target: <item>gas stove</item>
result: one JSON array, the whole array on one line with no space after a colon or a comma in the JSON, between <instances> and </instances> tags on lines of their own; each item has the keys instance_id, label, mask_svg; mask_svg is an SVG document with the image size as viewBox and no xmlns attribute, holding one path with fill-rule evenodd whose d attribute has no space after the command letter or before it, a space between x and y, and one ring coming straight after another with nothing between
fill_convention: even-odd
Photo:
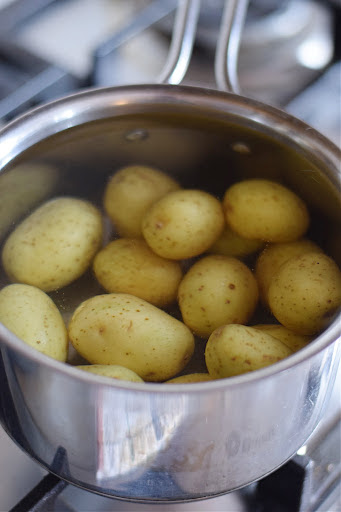
<instances>
[{"instance_id":1,"label":"gas stove","mask_svg":"<svg viewBox=\"0 0 341 512\"><path fill-rule=\"evenodd\" d=\"M130 83L153 83L160 72L168 51L176 1L166 0L81 0L0 0L0 124L5 123L32 107L86 87L115 86ZM73 511L155 511L284 512L341 512L341 409L340 404L341 372L340 368L331 399L320 425L292 460L271 475L239 491L215 498L196 502L155 505L126 502L99 496L65 483L48 473L19 449L4 431L0 428L0 510ZM255 0L251 2L242 39L239 70L242 91L247 95L282 108L303 119L341 146L340 109L334 107L340 104L340 42L335 28L340 20L340 2ZM220 0L213 0L202 5L194 54L184 84L214 87L214 78L211 68L212 56L222 4Z\"/></svg>"},{"instance_id":2,"label":"gas stove","mask_svg":"<svg viewBox=\"0 0 341 512\"><path fill-rule=\"evenodd\" d=\"M3 123L34 106L86 87L114 86L141 83L155 83L168 53L177 0L67 0L0 0L0 119ZM335 107L339 102L340 44L337 26L340 20L340 3L310 0L250 0L242 38L238 69L242 93L275 106L284 107L310 123L334 141L340 142L340 113ZM212 64L223 4L223 0L211 0L201 4L196 41L190 66L183 84L215 88Z\"/></svg>"}]
</instances>

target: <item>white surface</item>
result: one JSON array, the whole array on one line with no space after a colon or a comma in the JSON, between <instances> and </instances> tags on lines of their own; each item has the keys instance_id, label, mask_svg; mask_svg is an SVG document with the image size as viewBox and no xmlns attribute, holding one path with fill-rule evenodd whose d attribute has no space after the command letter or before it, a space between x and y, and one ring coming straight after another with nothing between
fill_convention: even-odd
<instances>
[{"instance_id":1,"label":"white surface","mask_svg":"<svg viewBox=\"0 0 341 512\"><path fill-rule=\"evenodd\" d=\"M41 467L30 459L9 437L0 425L0 455L1 459L0 472L0 511L4 512L10 509L36 485L46 473Z\"/></svg>"}]
</instances>

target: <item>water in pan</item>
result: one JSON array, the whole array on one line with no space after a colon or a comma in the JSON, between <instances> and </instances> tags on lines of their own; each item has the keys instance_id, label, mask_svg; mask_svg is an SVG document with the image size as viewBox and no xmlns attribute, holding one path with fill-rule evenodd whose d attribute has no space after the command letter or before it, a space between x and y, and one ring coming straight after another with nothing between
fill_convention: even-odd
<instances>
[{"instance_id":1,"label":"water in pan","mask_svg":"<svg viewBox=\"0 0 341 512\"><path fill-rule=\"evenodd\" d=\"M281 141L272 139L268 134L254 131L251 127L239 126L232 122L222 122L205 118L167 114L166 119L163 115L150 114L92 122L63 132L37 144L28 150L0 176L0 190L7 191L2 202L0 225L0 242L5 241L6 235L17 221L47 198L66 195L89 199L103 211L102 199L104 190L109 177L122 166L133 164L149 165L160 169L176 178L183 187L203 189L221 198L229 184L241 179L259 177L280 181L297 191L307 202L311 209L313 231L307 235L332 252L334 221L338 217L339 199L337 190L322 174L316 164L293 148L285 147ZM91 296L104 292L89 270L82 278L63 289L50 294L60 308L67 323L77 304ZM114 228L105 216L105 243L115 236ZM0 276L1 287L9 282L3 271ZM257 320L266 322L267 316L263 314ZM22 167L24 163L27 178L23 179ZM321 212L328 217L328 230ZM196 361L202 371L205 364Z\"/></svg>"},{"instance_id":2,"label":"water in pan","mask_svg":"<svg viewBox=\"0 0 341 512\"><path fill-rule=\"evenodd\" d=\"M221 198L229 184L242 178L262 177L282 181L300 192L316 211L313 215L314 232L309 234L318 244L326 246L329 234L333 241L333 228L330 235L320 214L321 204L328 205L328 216L337 217L338 205L337 194L315 166L304 156L263 134L256 134L253 130L230 123L222 123L202 118L183 118L177 115L168 115L166 120L160 115L152 115L93 122L61 133L38 144L24 153L14 166L1 176L0 183L11 176L15 184L6 195L0 222L3 240L15 221L48 197L64 195L89 199L103 211L102 201L104 189L109 176L124 165L139 164L154 166L175 177L183 187L204 189ZM84 300L104 292L90 270L81 278L67 287L50 294L62 313L67 324L75 308ZM197 343L198 350L184 372L206 371L202 347ZM258 309L254 323L266 323L270 319L267 312ZM105 217L105 243L115 235L112 225ZM70 345L69 362L75 364L84 362ZM22 180L22 164L31 166L26 172L30 179ZM0 286L9 283L3 271L0 275ZM37 171L36 163L49 165ZM34 184L28 193L28 181ZM172 313L179 316L176 308ZM335 195L335 205L331 199ZM314 194L318 187L319 195ZM328 202L324 199L328 194Z\"/></svg>"}]
</instances>

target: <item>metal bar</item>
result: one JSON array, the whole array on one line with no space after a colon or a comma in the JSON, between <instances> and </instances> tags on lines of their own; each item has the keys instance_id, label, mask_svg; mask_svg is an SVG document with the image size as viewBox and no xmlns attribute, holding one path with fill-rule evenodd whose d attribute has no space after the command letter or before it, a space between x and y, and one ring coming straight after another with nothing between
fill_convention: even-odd
<instances>
[{"instance_id":1,"label":"metal bar","mask_svg":"<svg viewBox=\"0 0 341 512\"><path fill-rule=\"evenodd\" d=\"M0 32L3 37L9 33L15 30L35 16L41 14L43 10L58 2L60 0L37 0L33 1L21 0L17 0L1 9L0 26Z\"/></svg>"},{"instance_id":2,"label":"metal bar","mask_svg":"<svg viewBox=\"0 0 341 512\"><path fill-rule=\"evenodd\" d=\"M172 12L176 7L176 2L174 1L164 2L164 0L157 0L150 4L136 15L133 20L128 20L126 26L116 33L113 37L98 48L95 53L95 60L100 59L105 57L110 54L137 35Z\"/></svg>"},{"instance_id":3,"label":"metal bar","mask_svg":"<svg viewBox=\"0 0 341 512\"><path fill-rule=\"evenodd\" d=\"M9 512L45 512L54 510L53 503L58 496L64 489L68 485L66 481L61 480L56 476L52 474L48 474L16 505Z\"/></svg>"},{"instance_id":4,"label":"metal bar","mask_svg":"<svg viewBox=\"0 0 341 512\"><path fill-rule=\"evenodd\" d=\"M79 86L73 77L61 69L51 66L44 70L28 80L5 97L0 99L0 119L2 118L6 119L19 113L23 109L28 106L32 106L31 102L37 100L40 95L48 92L51 87L57 87L63 80L70 82L66 90L62 87L59 94L65 93L71 89L71 83L75 88ZM41 97L39 101L43 101Z\"/></svg>"},{"instance_id":5,"label":"metal bar","mask_svg":"<svg viewBox=\"0 0 341 512\"><path fill-rule=\"evenodd\" d=\"M216 50L215 59L215 76L218 89L229 92L240 94L240 89L237 70L239 49L241 36L245 21L249 0L225 0L225 4L222 17Z\"/></svg>"},{"instance_id":6,"label":"metal bar","mask_svg":"<svg viewBox=\"0 0 341 512\"><path fill-rule=\"evenodd\" d=\"M196 33L196 29L200 10L200 0L179 0L173 31L171 45L166 63L157 81L159 83L179 84L183 79L187 71L191 58Z\"/></svg>"}]
</instances>

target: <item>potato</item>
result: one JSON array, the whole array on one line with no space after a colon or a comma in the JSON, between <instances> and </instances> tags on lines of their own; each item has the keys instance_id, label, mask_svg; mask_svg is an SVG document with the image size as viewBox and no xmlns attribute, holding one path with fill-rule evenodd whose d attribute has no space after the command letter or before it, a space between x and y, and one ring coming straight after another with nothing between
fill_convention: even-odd
<instances>
[{"instance_id":1,"label":"potato","mask_svg":"<svg viewBox=\"0 0 341 512\"><path fill-rule=\"evenodd\" d=\"M185 366L193 354L194 348L194 337L188 328L181 322L156 307L141 299L128 294L106 294L93 297L85 301L77 308L72 317L69 326L69 336L74 347L86 360L93 364L112 364L124 366L137 373L143 380L152 381L161 381L170 379L180 372Z\"/></svg>"},{"instance_id":2,"label":"potato","mask_svg":"<svg viewBox=\"0 0 341 512\"><path fill-rule=\"evenodd\" d=\"M242 237L232 230L229 226L225 226L225 227L221 235L215 242L208 250L209 253L222 255L232 257L242 258L252 254L263 248L264 242L260 240L253 240L247 239Z\"/></svg>"},{"instance_id":3,"label":"potato","mask_svg":"<svg viewBox=\"0 0 341 512\"><path fill-rule=\"evenodd\" d=\"M58 170L52 166L44 163L37 162L35 163L23 163L13 168L9 172L0 174L0 195L1 199L0 206L0 240L4 237L11 226L23 215L42 201L47 199L56 187L58 180Z\"/></svg>"},{"instance_id":4,"label":"potato","mask_svg":"<svg viewBox=\"0 0 341 512\"><path fill-rule=\"evenodd\" d=\"M322 252L322 249L315 243L307 239L301 239L294 242L281 243L277 244L269 244L262 252L259 256L256 263L255 274L259 286L260 298L264 304L268 304L268 290L272 279L283 263L292 257L301 255L310 252Z\"/></svg>"},{"instance_id":5,"label":"potato","mask_svg":"<svg viewBox=\"0 0 341 512\"><path fill-rule=\"evenodd\" d=\"M142 222L142 229L143 235L148 244L155 253L165 258L179 260L194 257L207 250L221 234L225 222L221 204L216 198L205 192L198 190L180 190L168 194L152 206L145 215Z\"/></svg>"},{"instance_id":6,"label":"potato","mask_svg":"<svg viewBox=\"0 0 341 512\"><path fill-rule=\"evenodd\" d=\"M135 165L122 168L111 177L106 187L104 195L104 207L120 236L133 238L142 237L141 226L141 221L143 216L150 207L154 203L169 192L179 189L179 184L164 173L154 168L139 165Z\"/></svg>"},{"instance_id":7,"label":"potato","mask_svg":"<svg viewBox=\"0 0 341 512\"><path fill-rule=\"evenodd\" d=\"M191 374L183 375L169 380L164 383L169 384L173 384L192 383L209 381L213 380L212 379L208 373L193 373Z\"/></svg>"},{"instance_id":8,"label":"potato","mask_svg":"<svg viewBox=\"0 0 341 512\"><path fill-rule=\"evenodd\" d=\"M313 338L312 336L303 335L295 333L283 326L278 324L259 324L257 325L253 325L252 327L268 334L278 339L288 347L294 352L298 351L310 343Z\"/></svg>"},{"instance_id":9,"label":"potato","mask_svg":"<svg viewBox=\"0 0 341 512\"><path fill-rule=\"evenodd\" d=\"M136 373L129 369L119 365L106 365L94 364L92 365L78 365L77 368L78 369L110 378L135 382L144 382Z\"/></svg>"},{"instance_id":10,"label":"potato","mask_svg":"<svg viewBox=\"0 0 341 512\"><path fill-rule=\"evenodd\" d=\"M277 362L292 354L291 350L279 340L265 333L251 327L235 324L221 326L212 333L207 343L205 351L205 358L208 371L212 379L225 378L253 371L268 366Z\"/></svg>"},{"instance_id":11,"label":"potato","mask_svg":"<svg viewBox=\"0 0 341 512\"><path fill-rule=\"evenodd\" d=\"M278 183L263 179L252 179L235 183L225 192L223 203L227 224L242 237L273 242L288 242L297 240L305 234L309 225L309 214L305 203L291 190Z\"/></svg>"},{"instance_id":12,"label":"potato","mask_svg":"<svg viewBox=\"0 0 341 512\"><path fill-rule=\"evenodd\" d=\"M306 253L306 254L292 258L283 264L272 280L268 292L269 306L276 319L287 328L297 333L305 335L312 335L316 334L329 324L341 304L341 273L335 262L323 253Z\"/></svg>"},{"instance_id":13,"label":"potato","mask_svg":"<svg viewBox=\"0 0 341 512\"><path fill-rule=\"evenodd\" d=\"M68 197L62 197L46 202L20 223L5 242L2 254L2 259L4 268L11 281L33 285L45 291L51 291L64 287L82 275L90 265L94 256L100 245L102 237L102 222L100 213L92 204L84 200Z\"/></svg>"},{"instance_id":14,"label":"potato","mask_svg":"<svg viewBox=\"0 0 341 512\"><path fill-rule=\"evenodd\" d=\"M166 306L176 300L178 287L182 277L181 265L176 261L165 259L155 254L142 239L122 239L112 241L96 255L93 264L94 273L100 284L109 292L119 292L132 294L160 307Z\"/></svg>"},{"instance_id":15,"label":"potato","mask_svg":"<svg viewBox=\"0 0 341 512\"><path fill-rule=\"evenodd\" d=\"M3 288L0 292L0 321L12 332L26 343L40 352L57 360L65 362L67 358L68 346L67 331L61 315L54 303L47 294L35 287L24 284L12 284Z\"/></svg>"},{"instance_id":16,"label":"potato","mask_svg":"<svg viewBox=\"0 0 341 512\"><path fill-rule=\"evenodd\" d=\"M211 255L203 258L194 264L184 277L179 287L178 300L184 323L190 327L196 334L202 337L207 337L219 326L232 323L246 323L254 312L258 299L258 289L256 280L251 271L245 264L235 258L230 258L218 255Z\"/></svg>"}]
</instances>

